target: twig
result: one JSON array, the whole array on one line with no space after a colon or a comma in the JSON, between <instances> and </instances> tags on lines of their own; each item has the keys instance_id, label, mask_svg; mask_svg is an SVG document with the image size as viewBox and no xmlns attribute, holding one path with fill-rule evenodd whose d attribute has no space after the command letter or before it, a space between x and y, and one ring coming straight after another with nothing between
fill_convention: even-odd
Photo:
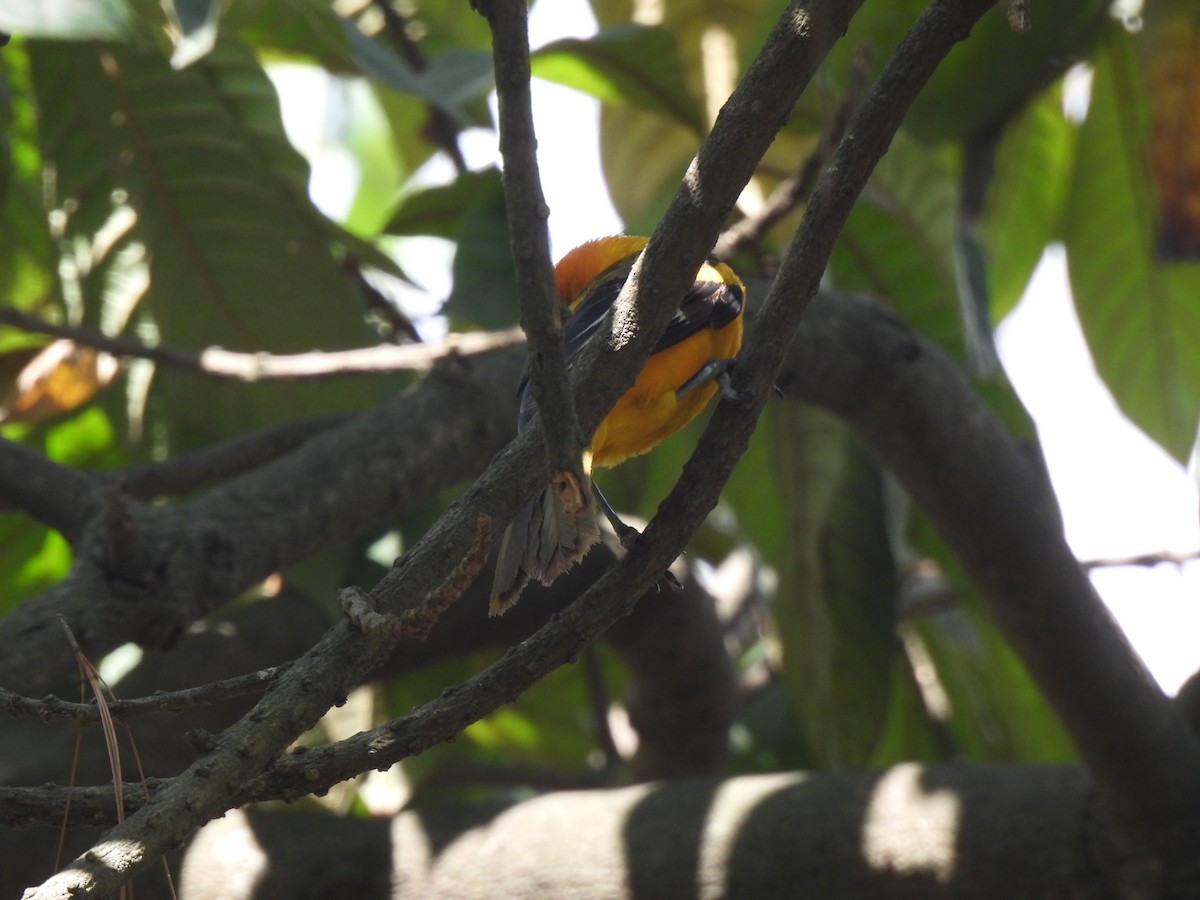
<instances>
[{"instance_id":1,"label":"twig","mask_svg":"<svg viewBox=\"0 0 1200 900\"><path fill-rule=\"evenodd\" d=\"M285 664L206 684L170 692L158 692L151 696L126 700L113 700L107 704L113 719L124 720L149 713L173 713L197 706L213 704L228 699L263 690L287 669ZM101 714L97 706L90 703L75 703L50 695L40 699L26 697L0 687L0 714L35 717L45 720L70 719L82 724L94 724L100 720Z\"/></svg>"},{"instance_id":2,"label":"twig","mask_svg":"<svg viewBox=\"0 0 1200 900\"><path fill-rule=\"evenodd\" d=\"M88 825L107 828L117 822L113 784L107 784L83 787L70 787L48 784L35 787L16 787L0 786L0 824L10 827L19 828L41 825L75 827ZM142 791L143 785L128 782L123 784L124 810L127 815L144 806L147 798ZM145 784L151 795L170 781L164 778L150 778Z\"/></svg>"},{"instance_id":3,"label":"twig","mask_svg":"<svg viewBox=\"0 0 1200 900\"><path fill-rule=\"evenodd\" d=\"M124 797L120 751L117 739L114 721L105 696L105 687L96 668L81 650L70 627L65 618L60 615L58 621L66 637L76 661L80 677L81 692L85 690L85 682L89 687L96 706L104 737L107 756L113 781L114 803L118 823L124 821Z\"/></svg>"},{"instance_id":4,"label":"twig","mask_svg":"<svg viewBox=\"0 0 1200 900\"><path fill-rule=\"evenodd\" d=\"M408 23L404 16L394 8L389 0L371 0L372 4L379 10L383 18L384 32L400 55L417 74L428 69L428 62L419 45L408 34ZM426 136L447 154L459 174L467 171L467 165L458 142L459 127L452 116L440 107L428 104L429 120L426 127Z\"/></svg>"},{"instance_id":5,"label":"twig","mask_svg":"<svg viewBox=\"0 0 1200 900\"><path fill-rule=\"evenodd\" d=\"M404 638L424 640L442 615L476 579L487 560L493 537L491 519L481 514L477 519L477 530L475 543L456 568L438 588L426 595L421 602L399 614L378 611L372 597L357 588L346 588L340 592L339 601L343 612L350 621L361 630L387 636L389 640ZM395 564L399 567L405 563L403 559Z\"/></svg>"},{"instance_id":6,"label":"twig","mask_svg":"<svg viewBox=\"0 0 1200 900\"><path fill-rule=\"evenodd\" d=\"M1170 564L1181 566L1200 559L1200 550L1193 550L1184 552L1160 551L1123 557L1099 558L1080 562L1084 569L1089 571L1100 568L1111 567L1144 567L1151 568L1163 564Z\"/></svg>"},{"instance_id":7,"label":"twig","mask_svg":"<svg viewBox=\"0 0 1200 900\"><path fill-rule=\"evenodd\" d=\"M505 203L520 300L520 320L529 342L529 375L531 392L542 422L552 486L569 514L578 514L588 505L590 496L582 468L583 435L579 428L568 373L562 337L563 308L558 296L551 267L547 221L549 213L539 178L531 100L527 10L526 0L482 0L476 5L486 17L493 34L493 59L497 91Z\"/></svg>"},{"instance_id":8,"label":"twig","mask_svg":"<svg viewBox=\"0 0 1200 900\"><path fill-rule=\"evenodd\" d=\"M213 347L194 353L164 346L150 346L135 340L109 337L93 329L52 324L12 309L0 308L0 323L31 333L39 333L70 339L79 344L96 348L122 358L142 358L164 365L216 378L247 382L282 381L428 371L439 361L449 357L476 355L521 342L523 336L515 329L500 332L454 334L438 344L382 345L349 350L292 354L244 353Z\"/></svg>"}]
</instances>

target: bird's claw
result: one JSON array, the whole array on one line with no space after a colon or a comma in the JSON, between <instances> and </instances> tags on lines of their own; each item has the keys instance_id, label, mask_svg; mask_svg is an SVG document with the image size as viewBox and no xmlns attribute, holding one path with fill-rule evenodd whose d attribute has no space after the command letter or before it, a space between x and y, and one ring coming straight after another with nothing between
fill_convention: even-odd
<instances>
[{"instance_id":1,"label":"bird's claw","mask_svg":"<svg viewBox=\"0 0 1200 900\"><path fill-rule=\"evenodd\" d=\"M732 386L729 373L736 361L731 358L713 360L707 363L676 390L675 394L677 399L682 397L694 389L712 381L716 382L723 398L735 401L747 400L748 396L735 390Z\"/></svg>"}]
</instances>

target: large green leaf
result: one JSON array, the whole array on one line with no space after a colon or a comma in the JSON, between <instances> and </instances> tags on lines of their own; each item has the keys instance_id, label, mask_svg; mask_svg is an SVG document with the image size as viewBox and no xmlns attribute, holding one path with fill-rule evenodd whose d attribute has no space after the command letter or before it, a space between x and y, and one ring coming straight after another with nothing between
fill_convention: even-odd
<instances>
[{"instance_id":1,"label":"large green leaf","mask_svg":"<svg viewBox=\"0 0 1200 900\"><path fill-rule=\"evenodd\" d=\"M990 618L983 611L981 601L938 535L924 516L916 515L910 533L915 551L924 558L936 562L943 570L955 602L938 604L930 610L910 610L910 624L932 662L935 676L949 703L949 716L945 724L959 754L976 761L1042 763L1072 762L1078 757L1072 741L1018 656L1008 645Z\"/></svg>"},{"instance_id":2,"label":"large green leaf","mask_svg":"<svg viewBox=\"0 0 1200 900\"><path fill-rule=\"evenodd\" d=\"M700 136L693 125L682 125L680 118L625 104L605 104L601 116L601 154L603 170L615 208L628 225L640 229L660 215L699 145ZM674 36L684 91L702 102L705 126L732 87L749 40L756 34L763 9L776 6L760 0L743 0L715 5L697 0L671 0L653 8L654 22L647 21L647 10L640 11L639 22L666 29ZM622 28L634 20L632 0L592 0L592 6L602 29ZM788 170L799 167L802 157L787 162Z\"/></svg>"},{"instance_id":3,"label":"large green leaf","mask_svg":"<svg viewBox=\"0 0 1200 900\"><path fill-rule=\"evenodd\" d=\"M489 203L493 203L498 189L503 193L499 172L493 168L484 171L461 173L452 183L413 190L402 197L384 231L389 234L400 236L426 235L454 239L459 233L468 211L484 199Z\"/></svg>"},{"instance_id":4,"label":"large green leaf","mask_svg":"<svg viewBox=\"0 0 1200 900\"><path fill-rule=\"evenodd\" d=\"M1135 37L1115 29L1097 56L1090 107L1079 134L1074 173L1065 210L1064 235L1075 304L1096 368L1124 413L1179 461L1186 462L1195 439L1200 411L1200 354L1196 350L1196 335L1200 333L1200 263L1161 261L1157 257L1157 209L1147 156L1149 125L1146 87L1135 57Z\"/></svg>"},{"instance_id":5,"label":"large green leaf","mask_svg":"<svg viewBox=\"0 0 1200 900\"><path fill-rule=\"evenodd\" d=\"M1018 111L1027 100L1039 93L1096 45L1105 24L1109 22L1109 0L1045 0L1031 5L1034 25L1028 33L1019 36L1010 28L1002 5L998 5L972 29L971 37L954 48L915 101L906 124L925 140L970 135Z\"/></svg>"},{"instance_id":6,"label":"large green leaf","mask_svg":"<svg viewBox=\"0 0 1200 900\"><path fill-rule=\"evenodd\" d=\"M885 523L882 477L877 464L846 425L823 411L794 404L775 404L767 409L755 440L764 444L766 466L753 466L745 459L726 496L744 529L779 575L773 611L782 651L784 683L814 758L826 768L864 767L880 747L893 699L893 676L897 645L892 625L896 578Z\"/></svg>"},{"instance_id":7,"label":"large green leaf","mask_svg":"<svg viewBox=\"0 0 1200 900\"><path fill-rule=\"evenodd\" d=\"M288 352L356 346L365 338L360 311L330 245L341 234L313 208L307 197L308 167L285 139L272 86L251 53L226 40L200 62L177 72L155 51L116 46L31 44L36 88L43 122L44 155L55 165L56 205L67 212L67 233L92 241L117 204L134 214L127 236L146 250L150 275L147 296L161 340L190 350L216 344L234 349ZM177 434L200 441L242 430L247 426L361 403L352 385L221 385L162 370L158 379Z\"/></svg>"},{"instance_id":8,"label":"large green leaf","mask_svg":"<svg viewBox=\"0 0 1200 900\"><path fill-rule=\"evenodd\" d=\"M453 288L444 308L445 312L461 322L489 328L508 327L519 319L515 272L509 247L508 228L502 181L498 169L461 173L452 183L413 191L403 197L384 231L399 236L428 235L452 239L457 246L452 269Z\"/></svg>"},{"instance_id":9,"label":"large green leaf","mask_svg":"<svg viewBox=\"0 0 1200 900\"><path fill-rule=\"evenodd\" d=\"M42 163L37 144L37 131L28 60L22 45L12 45L0 53L0 232L6 236L0 243L0 303L23 308L31 308L56 296L54 249L42 200Z\"/></svg>"},{"instance_id":10,"label":"large green leaf","mask_svg":"<svg viewBox=\"0 0 1200 900\"><path fill-rule=\"evenodd\" d=\"M700 133L704 127L703 114L683 80L674 34L666 29L627 25L603 30L590 39L563 38L539 49L532 55L532 75L571 87L610 103L627 103L668 117Z\"/></svg>"},{"instance_id":11,"label":"large green leaf","mask_svg":"<svg viewBox=\"0 0 1200 900\"><path fill-rule=\"evenodd\" d=\"M980 228L988 259L988 280L994 318L998 320L1008 313L1020 298L1047 244L1059 238L1062 213L1074 152L1076 131L1065 118L1061 104L1061 92L1057 86L1032 101L1010 124L996 149L995 171L988 189Z\"/></svg>"},{"instance_id":12,"label":"large green leaf","mask_svg":"<svg viewBox=\"0 0 1200 900\"><path fill-rule=\"evenodd\" d=\"M514 325L519 317L516 277L509 242L509 234L502 189L497 185L492 192L483 194L467 211L458 235L457 247L452 268L453 287L444 309L447 313L486 328L494 329Z\"/></svg>"},{"instance_id":13,"label":"large green leaf","mask_svg":"<svg viewBox=\"0 0 1200 900\"><path fill-rule=\"evenodd\" d=\"M960 301L956 245L958 217L958 188L954 168L916 142L900 133L876 169L865 192L851 214L830 263L837 287L885 298L914 327L958 356L963 352L963 305Z\"/></svg>"}]
</instances>

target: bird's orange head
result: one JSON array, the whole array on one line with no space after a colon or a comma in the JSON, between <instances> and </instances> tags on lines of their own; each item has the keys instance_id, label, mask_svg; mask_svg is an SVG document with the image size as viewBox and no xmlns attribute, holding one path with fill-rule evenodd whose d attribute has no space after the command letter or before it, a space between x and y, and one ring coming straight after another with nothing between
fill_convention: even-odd
<instances>
[{"instance_id":1,"label":"bird's orange head","mask_svg":"<svg viewBox=\"0 0 1200 900\"><path fill-rule=\"evenodd\" d=\"M597 276L612 264L632 254L642 252L648 241L647 237L622 235L599 238L583 244L569 251L557 264L554 271L557 289L562 303L570 305Z\"/></svg>"}]
</instances>

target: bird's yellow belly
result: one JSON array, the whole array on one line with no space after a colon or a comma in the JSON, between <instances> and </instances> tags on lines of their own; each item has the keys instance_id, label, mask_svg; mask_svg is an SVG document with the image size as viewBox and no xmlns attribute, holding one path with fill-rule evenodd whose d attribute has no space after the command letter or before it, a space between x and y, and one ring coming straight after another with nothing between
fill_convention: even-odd
<instances>
[{"instance_id":1,"label":"bird's yellow belly","mask_svg":"<svg viewBox=\"0 0 1200 900\"><path fill-rule=\"evenodd\" d=\"M742 322L740 317L719 331L706 329L650 357L632 387L622 396L597 429L591 444L592 466L611 467L630 457L646 453L698 415L718 389L714 382L703 383L677 398L677 390L712 360L734 358L741 344Z\"/></svg>"}]
</instances>

